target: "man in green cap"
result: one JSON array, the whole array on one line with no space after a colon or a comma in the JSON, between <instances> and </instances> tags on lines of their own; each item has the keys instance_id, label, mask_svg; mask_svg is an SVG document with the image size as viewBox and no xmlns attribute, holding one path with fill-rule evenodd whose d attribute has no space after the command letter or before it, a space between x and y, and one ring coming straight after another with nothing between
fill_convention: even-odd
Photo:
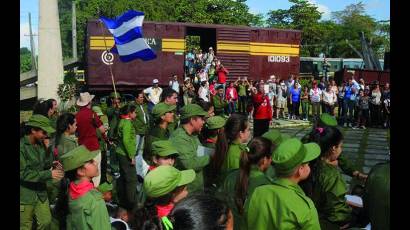
<instances>
[{"instance_id":1,"label":"man in green cap","mask_svg":"<svg viewBox=\"0 0 410 230\"><path fill-rule=\"evenodd\" d=\"M177 115L178 99L178 93L173 89L169 87L163 90L160 97L160 103L164 103L168 105L173 106L175 105L174 118L174 122L173 122L168 125L168 129L171 134L178 126L179 118Z\"/></svg>"},{"instance_id":2,"label":"man in green cap","mask_svg":"<svg viewBox=\"0 0 410 230\"><path fill-rule=\"evenodd\" d=\"M225 109L228 105L228 103L224 98L224 87L223 85L219 85L216 89L217 90L217 94L216 95L212 97L212 103L214 107L215 115L218 115L223 116L225 113Z\"/></svg>"},{"instance_id":3,"label":"man in green cap","mask_svg":"<svg viewBox=\"0 0 410 230\"><path fill-rule=\"evenodd\" d=\"M25 126L24 135L20 140L20 229L24 229L31 230L33 219L37 221L37 229L48 229L51 222L51 215L46 187L46 182L53 180L61 180L64 175L62 165L57 162L53 162L52 152L45 153L48 146L44 142L49 135L56 131L51 127L49 119L42 115L36 114L31 116Z\"/></svg>"},{"instance_id":4,"label":"man in green cap","mask_svg":"<svg viewBox=\"0 0 410 230\"><path fill-rule=\"evenodd\" d=\"M256 188L250 199L245 202L249 202L249 207L246 215L248 229L320 229L318 214L313 202L303 191L297 183L308 178L310 171L309 162L320 156L320 147L315 143L302 144L302 142L296 138L292 138L282 142L273 153L272 158L277 176L272 185L264 185Z\"/></svg>"},{"instance_id":5,"label":"man in green cap","mask_svg":"<svg viewBox=\"0 0 410 230\"><path fill-rule=\"evenodd\" d=\"M66 219L66 229L90 229L92 225L92 229L111 230L111 225L107 209L101 193L93 186L92 178L97 176L99 174L97 163L93 160L99 153L99 151L90 151L83 145L81 145L65 154L61 158L61 162L67 175L70 180L67 193L68 199L68 213Z\"/></svg>"},{"instance_id":6,"label":"man in green cap","mask_svg":"<svg viewBox=\"0 0 410 230\"><path fill-rule=\"evenodd\" d=\"M261 136L271 141L275 146L275 148L279 146L283 141L288 139L291 138L288 134L282 134L276 129L272 129L262 135ZM275 177L275 170L273 164L265 171L265 174L269 179L273 180Z\"/></svg>"},{"instance_id":7,"label":"man in green cap","mask_svg":"<svg viewBox=\"0 0 410 230\"><path fill-rule=\"evenodd\" d=\"M365 192L363 198L364 209L369 217L372 229L390 229L390 161L385 163L377 164L372 168L366 181Z\"/></svg>"},{"instance_id":8,"label":"man in green cap","mask_svg":"<svg viewBox=\"0 0 410 230\"><path fill-rule=\"evenodd\" d=\"M344 173L352 177L355 177L359 179L364 180L367 178L367 174L362 173L353 166L351 162L347 159L345 157L342 153L338 159L338 164ZM319 118L319 119L316 124L313 125L311 133L315 131L315 129L319 128L330 127L335 127L337 126L337 122L336 118L327 113L322 113ZM306 143L309 139L310 133L308 133L301 139L303 143Z\"/></svg>"},{"instance_id":9,"label":"man in green cap","mask_svg":"<svg viewBox=\"0 0 410 230\"><path fill-rule=\"evenodd\" d=\"M176 106L174 105L170 105L163 103L159 103L155 105L152 111L153 122L153 126L150 130L146 138L145 142L144 153L143 152L144 159L148 164L152 165L152 153L151 155L152 148L151 144L155 141L162 140L168 140L170 136L169 130L168 129L168 125L174 121L174 113Z\"/></svg>"},{"instance_id":10,"label":"man in green cap","mask_svg":"<svg viewBox=\"0 0 410 230\"><path fill-rule=\"evenodd\" d=\"M203 168L209 164L210 156L206 155L199 157L197 152L198 148L201 144L198 138L198 134L202 129L205 122L205 117L209 114L196 104L189 104L184 106L181 110L181 127L177 128L171 135L170 140L177 149L179 153L176 166L179 169L191 169L195 170L196 174L196 178L188 187L189 193L199 192L203 191L204 187L203 174Z\"/></svg>"}]
</instances>

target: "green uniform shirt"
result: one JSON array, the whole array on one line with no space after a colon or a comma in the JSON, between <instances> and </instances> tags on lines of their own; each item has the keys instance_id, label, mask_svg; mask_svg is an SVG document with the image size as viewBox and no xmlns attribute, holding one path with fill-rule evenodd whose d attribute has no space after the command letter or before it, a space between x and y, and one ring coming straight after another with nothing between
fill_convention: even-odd
<instances>
[{"instance_id":1,"label":"green uniform shirt","mask_svg":"<svg viewBox=\"0 0 410 230\"><path fill-rule=\"evenodd\" d=\"M132 120L128 119L121 119L118 126L118 132L119 144L116 149L116 152L121 155L129 157L129 159L134 159L134 158L136 154L136 136L134 127L132 123Z\"/></svg>"},{"instance_id":2,"label":"green uniform shirt","mask_svg":"<svg viewBox=\"0 0 410 230\"><path fill-rule=\"evenodd\" d=\"M86 229L111 230L111 226L109 217L105 202L102 197L102 194L95 189L88 192L82 196L74 200L69 197L69 213L67 216L67 230L73 229L74 230Z\"/></svg>"},{"instance_id":3,"label":"green uniform shirt","mask_svg":"<svg viewBox=\"0 0 410 230\"><path fill-rule=\"evenodd\" d=\"M109 122L109 126L110 128L108 132L108 137L112 139L114 139L118 138L117 134L118 134L117 130L120 119L119 114L119 109L113 108L114 107L110 107L108 108L107 109L107 115Z\"/></svg>"},{"instance_id":4,"label":"green uniform shirt","mask_svg":"<svg viewBox=\"0 0 410 230\"><path fill-rule=\"evenodd\" d=\"M234 169L238 169L240 164L240 156L242 151L246 151L246 146L236 141L234 141L229 145L227 153L227 157L224 162L223 167L223 169L227 170Z\"/></svg>"},{"instance_id":5,"label":"green uniform shirt","mask_svg":"<svg viewBox=\"0 0 410 230\"><path fill-rule=\"evenodd\" d=\"M203 174L203 168L209 164L210 157L207 155L199 157L197 155L197 148L201 145L197 135L189 135L183 127L178 127L171 135L170 140L179 153L176 163L176 168L181 169L179 170L191 169L195 170L196 176L193 182L188 185L188 189L190 193L198 191L203 191L204 187Z\"/></svg>"},{"instance_id":6,"label":"green uniform shirt","mask_svg":"<svg viewBox=\"0 0 410 230\"><path fill-rule=\"evenodd\" d=\"M239 168L230 172L225 179L221 185L218 189L216 196L227 203L233 214L234 218L234 229L247 229L247 228L244 216L240 214L238 209L235 203L235 195L236 191L235 186L237 182L240 173ZM252 195L254 191L258 186L270 184L273 183L255 166L251 166L248 185L248 190L246 198L247 199ZM244 213L247 213L248 204L249 203L245 202L244 207Z\"/></svg>"},{"instance_id":7,"label":"green uniform shirt","mask_svg":"<svg viewBox=\"0 0 410 230\"><path fill-rule=\"evenodd\" d=\"M246 86L242 84L239 84L238 87L239 90L238 93L239 96L246 96Z\"/></svg>"},{"instance_id":8,"label":"green uniform shirt","mask_svg":"<svg viewBox=\"0 0 410 230\"><path fill-rule=\"evenodd\" d=\"M58 151L58 156L60 157L66 153L77 147L78 147L78 142L75 136L72 135L68 136L62 134L57 147Z\"/></svg>"},{"instance_id":9,"label":"green uniform shirt","mask_svg":"<svg viewBox=\"0 0 410 230\"><path fill-rule=\"evenodd\" d=\"M136 135L145 135L149 127L149 115L148 111L147 106L146 104L138 105L140 104L133 103L136 107L136 117L133 123L135 130ZM145 114L145 121L144 118L144 112ZM142 106L142 110L141 108Z\"/></svg>"},{"instance_id":10,"label":"green uniform shirt","mask_svg":"<svg viewBox=\"0 0 410 230\"><path fill-rule=\"evenodd\" d=\"M52 157L52 153L46 153L44 145L32 145L29 140L28 136L24 136L24 137L20 139L20 204L27 204L34 205L39 200L43 202L47 200L46 182L52 179L51 174L51 170L53 158ZM34 185L44 187L44 190L39 191L28 188L30 185Z\"/></svg>"},{"instance_id":11,"label":"green uniform shirt","mask_svg":"<svg viewBox=\"0 0 410 230\"><path fill-rule=\"evenodd\" d=\"M390 162L381 164L375 165L370 172L366 181L365 191L363 199L364 204L364 208L369 216L372 227L375 230L379 230L390 229Z\"/></svg>"},{"instance_id":12,"label":"green uniform shirt","mask_svg":"<svg viewBox=\"0 0 410 230\"><path fill-rule=\"evenodd\" d=\"M152 143L156 141L163 140L168 140L170 136L169 131L168 129L163 129L158 126L156 126L150 130L148 135L145 138L144 149L143 156L145 161L147 161L147 163L152 164Z\"/></svg>"},{"instance_id":13,"label":"green uniform shirt","mask_svg":"<svg viewBox=\"0 0 410 230\"><path fill-rule=\"evenodd\" d=\"M257 187L254 191L249 201L249 205L248 210L245 214L247 219L247 223L248 229L262 230L269 229L305 229L320 230L320 228L317 211L311 199L307 197L301 188L296 184L285 178L279 178L274 181L272 185L265 185Z\"/></svg>"},{"instance_id":14,"label":"green uniform shirt","mask_svg":"<svg viewBox=\"0 0 410 230\"><path fill-rule=\"evenodd\" d=\"M318 161L314 179L312 198L319 213L321 225L327 225L332 224L339 225L343 225L350 221L352 208L346 203L345 196L347 192L347 186L340 173L336 167L327 163L323 161Z\"/></svg>"},{"instance_id":15,"label":"green uniform shirt","mask_svg":"<svg viewBox=\"0 0 410 230\"><path fill-rule=\"evenodd\" d=\"M217 93L214 97L213 95L212 101L213 107L214 105L214 110L217 111L223 111L224 109L228 104L226 101L227 100L221 99L221 98Z\"/></svg>"}]
</instances>

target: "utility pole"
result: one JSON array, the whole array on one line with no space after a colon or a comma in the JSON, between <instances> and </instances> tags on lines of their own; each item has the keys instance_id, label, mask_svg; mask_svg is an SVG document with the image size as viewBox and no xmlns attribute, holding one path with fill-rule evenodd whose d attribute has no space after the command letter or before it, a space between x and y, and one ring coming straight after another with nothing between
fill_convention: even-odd
<instances>
[{"instance_id":1,"label":"utility pole","mask_svg":"<svg viewBox=\"0 0 410 230\"><path fill-rule=\"evenodd\" d=\"M31 51L32 67L31 69L36 71L37 73L37 64L35 52L35 45L33 37L34 36L32 32L31 15L30 11L28 14L29 18L29 28L30 44Z\"/></svg>"},{"instance_id":2,"label":"utility pole","mask_svg":"<svg viewBox=\"0 0 410 230\"><path fill-rule=\"evenodd\" d=\"M72 4L72 46L73 58L76 59L77 59L77 42L76 25L76 8L75 1L73 1Z\"/></svg>"},{"instance_id":3,"label":"utility pole","mask_svg":"<svg viewBox=\"0 0 410 230\"><path fill-rule=\"evenodd\" d=\"M72 1L72 51L73 59L77 60L77 41L76 24L76 6L75 1ZM78 72L77 71L77 67L74 68L74 73Z\"/></svg>"},{"instance_id":4,"label":"utility pole","mask_svg":"<svg viewBox=\"0 0 410 230\"><path fill-rule=\"evenodd\" d=\"M39 59L38 66L38 82L37 92L38 98L44 98L46 99L53 98L60 102L57 92L59 84L63 83L64 76L63 61L60 29L58 9L58 0L39 0L39 40L38 55Z\"/></svg>"}]
</instances>

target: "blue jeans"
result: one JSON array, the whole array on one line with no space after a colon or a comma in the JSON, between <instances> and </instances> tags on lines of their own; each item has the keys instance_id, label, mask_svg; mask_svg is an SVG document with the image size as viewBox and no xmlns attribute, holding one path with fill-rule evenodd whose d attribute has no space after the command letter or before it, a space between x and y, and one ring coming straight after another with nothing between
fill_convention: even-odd
<instances>
[{"instance_id":1,"label":"blue jeans","mask_svg":"<svg viewBox=\"0 0 410 230\"><path fill-rule=\"evenodd\" d=\"M137 133L136 138L136 154L139 155L137 154L141 154L143 153L144 143L145 136L143 135L138 135Z\"/></svg>"},{"instance_id":2,"label":"blue jeans","mask_svg":"<svg viewBox=\"0 0 410 230\"><path fill-rule=\"evenodd\" d=\"M154 103L150 102L148 102L148 108L147 108L149 113L152 113L152 110L155 105Z\"/></svg>"},{"instance_id":3,"label":"blue jeans","mask_svg":"<svg viewBox=\"0 0 410 230\"><path fill-rule=\"evenodd\" d=\"M342 111L342 115L341 124L342 126L345 122L348 124L352 124L353 122L353 111L355 103L355 101L348 99L344 99L343 107Z\"/></svg>"},{"instance_id":4,"label":"blue jeans","mask_svg":"<svg viewBox=\"0 0 410 230\"><path fill-rule=\"evenodd\" d=\"M233 102L229 102L228 107L228 113L231 114L235 112L236 110L236 101L231 101Z\"/></svg>"}]
</instances>

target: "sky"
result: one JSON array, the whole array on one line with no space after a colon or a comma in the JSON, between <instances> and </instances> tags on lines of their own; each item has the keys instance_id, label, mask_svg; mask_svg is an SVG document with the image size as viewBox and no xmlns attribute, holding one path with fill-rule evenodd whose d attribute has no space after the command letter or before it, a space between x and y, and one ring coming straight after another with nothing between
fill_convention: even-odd
<instances>
[{"instance_id":1,"label":"sky","mask_svg":"<svg viewBox=\"0 0 410 230\"><path fill-rule=\"evenodd\" d=\"M38 35L38 0L20 0L20 47L30 47L30 41L29 36L24 36L29 34L29 21L28 13L31 12L32 30L35 35ZM292 5L286 0L247 0L246 2L250 9L250 12L266 14L269 10L284 9L288 9ZM367 14L378 20L390 20L390 0L361 0L365 5ZM317 5L320 12L323 12L322 19L330 19L330 12L343 10L347 5L360 2L361 1L349 0L308 0L313 4ZM36 52L37 54L38 42L37 36L34 37Z\"/></svg>"}]
</instances>

